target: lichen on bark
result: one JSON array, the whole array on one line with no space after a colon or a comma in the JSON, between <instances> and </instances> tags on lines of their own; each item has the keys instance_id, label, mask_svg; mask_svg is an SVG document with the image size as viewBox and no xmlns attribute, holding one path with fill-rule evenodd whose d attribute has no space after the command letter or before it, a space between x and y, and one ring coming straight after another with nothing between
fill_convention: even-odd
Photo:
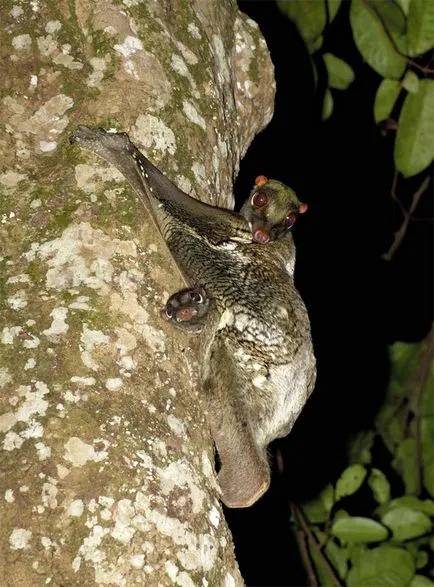
<instances>
[{"instance_id":1,"label":"lichen on bark","mask_svg":"<svg viewBox=\"0 0 434 587\"><path fill-rule=\"evenodd\" d=\"M195 339L179 335L159 320L159 307L183 284L163 243L119 172L68 144L68 133L80 124L125 130L170 178L194 196L217 205L232 206L232 186L240 160L256 133L268 123L272 113L274 93L273 70L266 46L255 23L243 16L231 0L159 1L42 2L20 3L8 0L2 4L0 113L2 162L0 179L0 445L2 457L1 528L2 557L0 583L7 585L133 585L242 585L219 500L213 468L213 448L200 404Z\"/></svg>"}]
</instances>

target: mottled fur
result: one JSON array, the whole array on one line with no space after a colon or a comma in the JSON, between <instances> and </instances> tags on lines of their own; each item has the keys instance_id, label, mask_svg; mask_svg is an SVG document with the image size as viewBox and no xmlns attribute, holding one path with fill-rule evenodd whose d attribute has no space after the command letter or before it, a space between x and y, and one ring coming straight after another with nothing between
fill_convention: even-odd
<instances>
[{"instance_id":1,"label":"mottled fur","mask_svg":"<svg viewBox=\"0 0 434 587\"><path fill-rule=\"evenodd\" d=\"M115 165L132 185L156 223L189 286L204 288L209 300L209 311L203 323L203 384L207 417L221 462L219 478L224 503L230 507L246 507L251 505L268 489L270 478L266 449L270 442L289 433L314 386L316 372L307 311L293 283L295 248L290 230L280 230L276 238L265 245L252 242L252 223L247 212L243 215L206 205L186 195L160 173L136 148L125 134L112 134L80 127L72 136L71 141L95 152ZM298 203L294 193L277 181L270 187L285 201L285 205L297 209ZM280 224L273 216L269 226Z\"/></svg>"}]
</instances>

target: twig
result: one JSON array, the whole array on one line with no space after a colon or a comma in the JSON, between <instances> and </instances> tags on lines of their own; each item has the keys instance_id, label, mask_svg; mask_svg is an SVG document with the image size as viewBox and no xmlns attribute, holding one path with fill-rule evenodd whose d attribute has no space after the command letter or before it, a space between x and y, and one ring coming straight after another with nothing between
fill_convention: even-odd
<instances>
[{"instance_id":1,"label":"twig","mask_svg":"<svg viewBox=\"0 0 434 587\"><path fill-rule=\"evenodd\" d=\"M312 562L311 562L308 550L306 543L306 536L304 532L300 529L296 529L295 535L302 562L305 569L310 587L320 587L316 577ZM290 506L291 512L293 518L298 525L298 520L295 508L295 504L292 502L290 502Z\"/></svg>"},{"instance_id":2,"label":"twig","mask_svg":"<svg viewBox=\"0 0 434 587\"><path fill-rule=\"evenodd\" d=\"M334 571L330 565L320 546L311 531L305 520L304 515L302 511L297 504L293 503L291 505L291 510L296 520L300 525L303 531L309 542L316 551L321 560L330 579L333 587L340 587L340 581L336 576Z\"/></svg>"},{"instance_id":3,"label":"twig","mask_svg":"<svg viewBox=\"0 0 434 587\"><path fill-rule=\"evenodd\" d=\"M394 240L390 248L382 257L384 260L391 261L394 254L400 245L405 235L409 223L415 210L417 207L421 197L427 188L430 182L430 178L426 177L416 192L413 194L411 206L407 213L402 207L404 218L402 225L394 234ZM391 194L392 199L399 201L396 195L396 180L397 174L395 174L394 181L392 185Z\"/></svg>"}]
</instances>

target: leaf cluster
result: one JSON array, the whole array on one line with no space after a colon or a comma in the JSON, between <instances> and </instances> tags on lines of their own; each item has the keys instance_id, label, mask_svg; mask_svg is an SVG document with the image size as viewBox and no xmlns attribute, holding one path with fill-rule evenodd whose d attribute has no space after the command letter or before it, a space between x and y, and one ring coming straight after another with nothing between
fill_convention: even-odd
<instances>
[{"instance_id":1,"label":"leaf cluster","mask_svg":"<svg viewBox=\"0 0 434 587\"><path fill-rule=\"evenodd\" d=\"M434 587L434 582L430 578L434 546L432 535L434 512L434 445L434 370L432 332L427 339L418 344L396 343L391 347L392 376L385 401L377 417L375 430L362 431L351 442L349 448L349 465L333 483L328 484L316 498L301 505L301 511L317 548L310 547L310 555L321 585L346 585L350 587L390 586L399 587ZM376 443L381 443L390 456L390 467L382 470L374 449ZM358 515L361 501L366 502L367 491L373 504L369 515ZM397 476L402 481L397 484L393 480Z\"/></svg>"},{"instance_id":2,"label":"leaf cluster","mask_svg":"<svg viewBox=\"0 0 434 587\"><path fill-rule=\"evenodd\" d=\"M430 0L350 0L349 21L354 42L364 61L381 77L373 106L373 114L375 122L388 130L397 129L394 151L395 168L405 177L411 177L426 169L432 162L434 154L434 81L432 77L434 69L430 69L434 44L434 2ZM333 91L347 90L357 77L353 68L341 58L328 52L322 53L324 36L334 34L330 26L341 7L341 0L305 0L301 1L277 0L279 8L296 26L311 56L323 61L328 75L328 85L323 98L323 120L329 119L333 111ZM315 62L312 58L314 77L318 78Z\"/></svg>"}]
</instances>

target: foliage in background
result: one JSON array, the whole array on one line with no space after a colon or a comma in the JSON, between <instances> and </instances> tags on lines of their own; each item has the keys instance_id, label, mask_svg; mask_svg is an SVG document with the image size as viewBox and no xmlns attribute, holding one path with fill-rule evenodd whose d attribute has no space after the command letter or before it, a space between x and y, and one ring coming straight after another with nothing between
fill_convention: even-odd
<instances>
[{"instance_id":1,"label":"foliage in background","mask_svg":"<svg viewBox=\"0 0 434 587\"><path fill-rule=\"evenodd\" d=\"M396 343L390 349L392 372L386 400L377 416L375 429L362 432L350 441L347 467L335 481L327 486L316 499L298 506L293 504L293 517L300 549L311 585L362 587L433 587L434 541L433 537L434 499L434 418L433 330L425 340L417 344ZM395 176L391 188L391 197L398 201L396 194L398 182L420 173L422 179L409 211L403 209L404 221L384 259L390 260L403 237L410 217L429 184L434 150L434 85L432 64L434 41L434 0L350 0L349 22L356 47L367 64L381 76L372 109L374 122L383 134L397 130L394 145ZM323 120L329 118L333 111L333 91L347 89L355 79L354 70L341 57L322 51L323 38L341 6L341 0L277 0L280 10L294 22L309 51L315 78L317 77L315 61L322 59L328 75L328 84L323 101ZM389 454L387 467L383 456L378 464L378 454ZM360 513L360 503L365 505Z\"/></svg>"},{"instance_id":2,"label":"foliage in background","mask_svg":"<svg viewBox=\"0 0 434 587\"><path fill-rule=\"evenodd\" d=\"M431 61L434 42L434 2L430 0L351 0L350 13L350 24L355 44L366 63L381 76L373 108L374 121L386 128L397 128L394 155L396 169L406 177L410 177L426 169L432 161L434 154L434 80L428 77L434 72L427 65ZM323 36L335 17L341 5L341 0L306 0L302 1L278 0L279 7L295 24L311 55L321 55L328 73L328 87L325 93L323 107L323 116L326 120L333 112L333 90L346 90L355 79L354 71L344 60L330 53L322 53Z\"/></svg>"},{"instance_id":3,"label":"foliage in background","mask_svg":"<svg viewBox=\"0 0 434 587\"><path fill-rule=\"evenodd\" d=\"M377 416L374 430L363 431L350 441L348 459L349 465L335 482L327 486L316 499L293 508L294 520L304 533L298 540L308 537L309 561L304 557L306 566L313 565L320 583L310 582L314 585L329 586L345 585L352 587L432 587L434 583L430 578L433 563L434 471L433 439L434 435L434 398L433 331L425 340L417 344L395 343L390 350L392 369L391 379L385 402ZM382 470L374 460L380 449L387 449L390 459L386 466L382 458ZM361 500L371 505L369 515L357 515Z\"/></svg>"}]
</instances>

